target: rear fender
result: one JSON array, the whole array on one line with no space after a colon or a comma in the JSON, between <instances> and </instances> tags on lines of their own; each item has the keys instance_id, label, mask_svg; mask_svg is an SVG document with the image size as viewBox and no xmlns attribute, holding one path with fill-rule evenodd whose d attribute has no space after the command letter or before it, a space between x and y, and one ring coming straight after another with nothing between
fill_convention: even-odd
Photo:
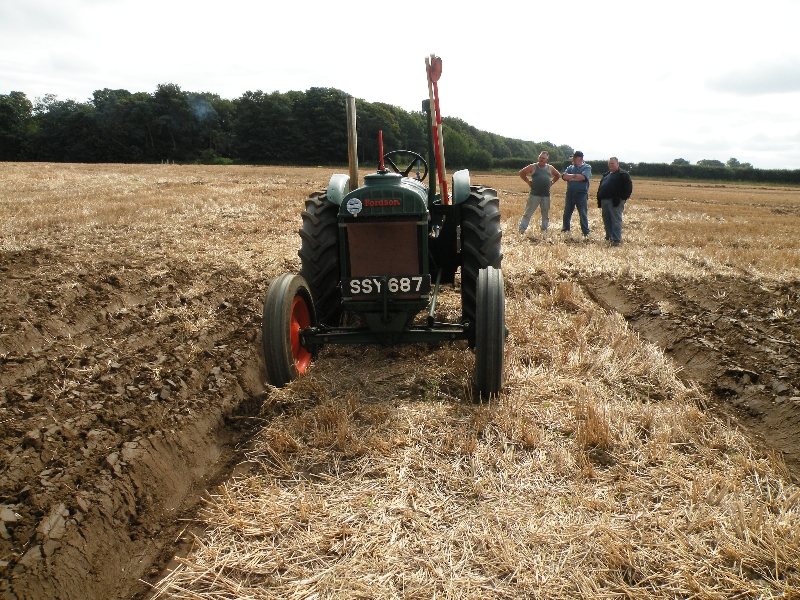
<instances>
[{"instance_id":1,"label":"rear fender","mask_svg":"<svg viewBox=\"0 0 800 600\"><path fill-rule=\"evenodd\" d=\"M338 206L341 206L342 200L350 191L350 179L348 175L342 174L333 174L330 180L327 189L327 199Z\"/></svg>"},{"instance_id":2,"label":"rear fender","mask_svg":"<svg viewBox=\"0 0 800 600\"><path fill-rule=\"evenodd\" d=\"M464 169L454 173L452 178L453 204L459 204L465 201L470 196L470 178L468 169Z\"/></svg>"}]
</instances>

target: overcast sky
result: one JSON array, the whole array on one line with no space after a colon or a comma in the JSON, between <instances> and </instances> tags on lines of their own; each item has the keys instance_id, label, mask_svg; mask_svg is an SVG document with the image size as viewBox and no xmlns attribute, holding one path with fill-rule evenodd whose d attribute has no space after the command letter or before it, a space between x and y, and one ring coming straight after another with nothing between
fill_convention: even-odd
<instances>
[{"instance_id":1,"label":"overcast sky","mask_svg":"<svg viewBox=\"0 0 800 600\"><path fill-rule=\"evenodd\" d=\"M362 99L418 110L427 93L424 58L434 52L443 58L443 73L439 85L442 114L461 118L477 128L513 138L567 144L584 151L588 160L616 155L625 162L671 162L674 158L727 160L731 156L760 168L800 169L800 0L730 1L550 2L493 0L489 2L268 1L232 0L225 2L171 0L0 0L0 95L22 90L32 100L49 92L61 99L88 100L94 90L106 88L153 92L159 83L176 83L185 91L210 92L232 99L249 90L281 91L333 86Z\"/></svg>"}]
</instances>

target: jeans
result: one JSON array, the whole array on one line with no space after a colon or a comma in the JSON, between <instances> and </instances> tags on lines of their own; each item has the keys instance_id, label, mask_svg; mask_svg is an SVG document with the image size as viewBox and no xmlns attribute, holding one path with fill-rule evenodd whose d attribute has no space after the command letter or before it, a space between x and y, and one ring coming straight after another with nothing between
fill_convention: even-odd
<instances>
[{"instance_id":1,"label":"jeans","mask_svg":"<svg viewBox=\"0 0 800 600\"><path fill-rule=\"evenodd\" d=\"M601 202L602 216L605 229L605 239L617 242L621 242L622 228L622 218L626 200L621 200L618 206L614 207L612 199L603 199Z\"/></svg>"},{"instance_id":2,"label":"jeans","mask_svg":"<svg viewBox=\"0 0 800 600\"><path fill-rule=\"evenodd\" d=\"M576 207L579 213L580 225L583 235L589 235L590 231L588 221L588 192L575 190L567 190L565 200L565 206L564 210L562 231L570 231L570 224L573 213Z\"/></svg>"},{"instance_id":3,"label":"jeans","mask_svg":"<svg viewBox=\"0 0 800 600\"><path fill-rule=\"evenodd\" d=\"M524 233L527 229L531 218L537 207L541 206L541 213L542 223L541 227L542 231L547 231L549 223L550 195L542 196L529 194L525 210L522 218L519 224L519 232Z\"/></svg>"}]
</instances>

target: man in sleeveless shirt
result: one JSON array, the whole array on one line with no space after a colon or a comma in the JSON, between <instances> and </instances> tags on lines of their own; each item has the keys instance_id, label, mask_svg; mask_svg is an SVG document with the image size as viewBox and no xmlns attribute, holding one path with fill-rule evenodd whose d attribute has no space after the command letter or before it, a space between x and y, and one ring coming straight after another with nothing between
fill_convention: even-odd
<instances>
[{"instance_id":1,"label":"man in sleeveless shirt","mask_svg":"<svg viewBox=\"0 0 800 600\"><path fill-rule=\"evenodd\" d=\"M537 163L530 164L519 171L519 176L531 187L524 213L519 224L519 234L525 234L531 218L537 207L541 207L541 216L542 220L541 231L547 231L549 224L550 194L550 187L560 179L560 174L555 168L547 163L549 156L548 152L544 151L539 154Z\"/></svg>"},{"instance_id":2,"label":"man in sleeveless shirt","mask_svg":"<svg viewBox=\"0 0 800 600\"><path fill-rule=\"evenodd\" d=\"M577 208L579 215L580 225L584 238L588 238L590 232L588 220L588 196L589 182L591 175L591 166L583 160L584 156L581 151L576 151L573 156L573 164L568 167L561 176L567 183L567 189L565 199L565 205L563 217L562 232L570 232L570 225L573 212Z\"/></svg>"}]
</instances>

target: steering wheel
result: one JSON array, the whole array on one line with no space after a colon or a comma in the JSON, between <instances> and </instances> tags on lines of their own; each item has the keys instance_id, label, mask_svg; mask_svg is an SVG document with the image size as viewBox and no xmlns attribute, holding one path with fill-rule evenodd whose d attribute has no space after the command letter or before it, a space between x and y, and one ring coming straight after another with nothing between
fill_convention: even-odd
<instances>
[{"instance_id":1,"label":"steering wheel","mask_svg":"<svg viewBox=\"0 0 800 600\"><path fill-rule=\"evenodd\" d=\"M400 174L404 177L409 177L409 173L417 166L421 163L424 168L424 172L415 176L415 180L422 181L426 178L428 171L428 165L425 159L419 154L415 152L407 150L395 150L384 154L383 158L385 163L389 166L394 173ZM412 157L411 161L405 169L401 170L392 159L391 156L403 155Z\"/></svg>"}]
</instances>

